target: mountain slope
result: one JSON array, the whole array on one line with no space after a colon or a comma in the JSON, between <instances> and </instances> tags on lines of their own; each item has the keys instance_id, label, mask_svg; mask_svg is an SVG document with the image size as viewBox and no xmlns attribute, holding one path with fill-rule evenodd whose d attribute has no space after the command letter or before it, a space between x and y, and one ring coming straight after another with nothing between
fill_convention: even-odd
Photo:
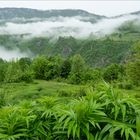
<instances>
[{"instance_id":1,"label":"mountain slope","mask_svg":"<svg viewBox=\"0 0 140 140\"><path fill-rule=\"evenodd\" d=\"M105 16L101 16L89 13L89 12L82 10L69 9L61 10L43 10L45 11L41 10L32 9L24 8L0 8L0 18L3 19L21 18L35 18L33 17L47 18L61 16L65 17L80 16L87 16L85 17L89 16L92 17L94 16L98 18L102 17L106 17Z\"/></svg>"},{"instance_id":2,"label":"mountain slope","mask_svg":"<svg viewBox=\"0 0 140 140\"><path fill-rule=\"evenodd\" d=\"M0 8L0 19L2 20L15 21L13 20L14 18L16 22L16 19L21 19L25 18L23 19L37 18L42 19L46 18L61 17L73 17L80 16L84 18L86 22L86 18L87 19L88 19L87 21L91 22L93 22L91 23L96 22L101 19L106 18L105 16L96 15L83 10L76 9L78 10L73 9L57 10L40 10L24 8Z\"/></svg>"}]
</instances>

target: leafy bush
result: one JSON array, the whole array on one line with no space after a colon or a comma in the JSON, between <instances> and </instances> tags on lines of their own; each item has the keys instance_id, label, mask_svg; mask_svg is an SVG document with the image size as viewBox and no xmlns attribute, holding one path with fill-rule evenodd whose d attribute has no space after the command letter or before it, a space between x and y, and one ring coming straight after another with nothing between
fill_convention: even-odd
<instances>
[{"instance_id":1,"label":"leafy bush","mask_svg":"<svg viewBox=\"0 0 140 140\"><path fill-rule=\"evenodd\" d=\"M47 60L45 56L39 56L33 60L32 67L34 74L35 78L38 79L45 79L45 74L47 66Z\"/></svg>"},{"instance_id":2,"label":"leafy bush","mask_svg":"<svg viewBox=\"0 0 140 140\"><path fill-rule=\"evenodd\" d=\"M22 73L21 78L20 76L21 81L25 81L25 82L29 83L33 82L33 73L30 71L26 71Z\"/></svg>"},{"instance_id":3,"label":"leafy bush","mask_svg":"<svg viewBox=\"0 0 140 140\"><path fill-rule=\"evenodd\" d=\"M137 42L137 44L136 42L132 48L132 52L130 56L129 57L128 61L126 65L126 73L128 78L132 81L134 85L139 86L140 84L140 41Z\"/></svg>"},{"instance_id":4,"label":"leafy bush","mask_svg":"<svg viewBox=\"0 0 140 140\"><path fill-rule=\"evenodd\" d=\"M103 72L103 77L106 81L110 82L114 80L116 80L120 77L119 76L123 75L123 73L124 71L122 66L117 64L112 64L108 66L108 68L107 66Z\"/></svg>"},{"instance_id":5,"label":"leafy bush","mask_svg":"<svg viewBox=\"0 0 140 140\"><path fill-rule=\"evenodd\" d=\"M88 67L83 75L83 82L86 84L90 84L88 83L94 84L98 82L101 78L101 72L97 69L89 68Z\"/></svg>"},{"instance_id":6,"label":"leafy bush","mask_svg":"<svg viewBox=\"0 0 140 140\"><path fill-rule=\"evenodd\" d=\"M69 61L68 59L64 61L61 66L60 75L62 78L68 78L69 75L71 70L71 66L70 59Z\"/></svg>"},{"instance_id":7,"label":"leafy bush","mask_svg":"<svg viewBox=\"0 0 140 140\"><path fill-rule=\"evenodd\" d=\"M126 71L128 78L129 79L134 83L132 84L139 86L140 84L140 61L136 62L131 62L127 64L127 70Z\"/></svg>"},{"instance_id":8,"label":"leafy bush","mask_svg":"<svg viewBox=\"0 0 140 140\"><path fill-rule=\"evenodd\" d=\"M19 82L22 80L20 79L22 75L22 70L20 68L19 64L16 62L13 61L9 63L5 73L5 77L4 81L10 83L15 82Z\"/></svg>"},{"instance_id":9,"label":"leafy bush","mask_svg":"<svg viewBox=\"0 0 140 140\"><path fill-rule=\"evenodd\" d=\"M83 77L85 70L85 62L83 58L82 59L81 55L77 55L79 54L75 55L74 55L71 60L72 61L71 65L71 69L69 77L70 82L73 84L79 84L83 81Z\"/></svg>"},{"instance_id":10,"label":"leafy bush","mask_svg":"<svg viewBox=\"0 0 140 140\"><path fill-rule=\"evenodd\" d=\"M5 73L7 65L6 64L1 58L0 60L0 82L3 82L5 78Z\"/></svg>"}]
</instances>

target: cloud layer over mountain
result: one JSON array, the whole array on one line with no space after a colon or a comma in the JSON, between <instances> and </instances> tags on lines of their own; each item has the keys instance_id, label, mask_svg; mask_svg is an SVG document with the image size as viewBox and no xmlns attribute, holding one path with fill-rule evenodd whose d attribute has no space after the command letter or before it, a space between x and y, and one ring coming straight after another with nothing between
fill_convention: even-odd
<instances>
[{"instance_id":1,"label":"cloud layer over mountain","mask_svg":"<svg viewBox=\"0 0 140 140\"><path fill-rule=\"evenodd\" d=\"M0 34L8 34L12 35L15 34L19 35L23 34L27 34L34 37L35 36L49 36L53 37L62 36L72 36L77 38L82 37L87 37L92 34L97 36L101 36L107 34L109 34L113 32L122 24L127 21L130 21L136 19L140 19L140 17L135 15L124 15L126 16L122 16L114 18L108 18L102 19L95 23L88 21L88 19L79 16L73 17L55 17L42 20L38 21L38 18L37 20L33 19L32 22L28 22L20 23L22 22L17 23L13 22L7 22L3 25L0 26ZM26 21L26 19L23 20Z\"/></svg>"},{"instance_id":2,"label":"cloud layer over mountain","mask_svg":"<svg viewBox=\"0 0 140 140\"><path fill-rule=\"evenodd\" d=\"M22 45L28 46L28 41L32 40L33 37L41 37L50 38L51 41L56 41L55 39L59 37L60 36L72 36L75 38L86 38L90 36L91 37L99 38L112 33L117 32L124 33L124 36L126 35L125 33L132 33L132 37L134 32L135 33L139 33L140 31L140 11L128 14L110 18L108 18L104 16L97 15L81 10L56 10L40 11L31 9L21 8L5 8L1 9L0 7L0 33L1 37L0 56L4 59L9 60L15 58L25 57L28 56L32 56L31 52L27 53L28 54L22 53L19 50L21 46L24 48ZM14 48L18 48L19 46L19 49L15 49L12 51L6 50L7 47ZM34 49L39 49L40 46L36 45L34 41L33 46L31 46L31 49L34 45L36 48ZM12 35L10 36L2 36L4 35ZM30 40L23 40L27 38ZM127 22L129 21L134 21L132 22Z\"/></svg>"}]
</instances>

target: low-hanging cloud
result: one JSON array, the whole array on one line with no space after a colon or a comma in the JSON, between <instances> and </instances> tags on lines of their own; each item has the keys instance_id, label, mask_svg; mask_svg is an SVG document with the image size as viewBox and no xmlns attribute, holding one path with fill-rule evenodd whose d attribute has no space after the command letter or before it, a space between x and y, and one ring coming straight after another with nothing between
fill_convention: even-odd
<instances>
[{"instance_id":1,"label":"low-hanging cloud","mask_svg":"<svg viewBox=\"0 0 140 140\"><path fill-rule=\"evenodd\" d=\"M0 46L0 58L1 58L8 61L11 60L19 59L20 58L24 57L28 57L28 54L24 53L21 53L18 49L14 50L8 50L6 49L2 46Z\"/></svg>"},{"instance_id":2,"label":"low-hanging cloud","mask_svg":"<svg viewBox=\"0 0 140 140\"><path fill-rule=\"evenodd\" d=\"M15 34L19 35L23 34L27 34L34 37L35 36L49 36L53 37L60 36L72 36L77 38L82 37L87 37L91 34L93 34L97 36L101 36L106 34L110 34L116 30L122 24L127 21L136 19L140 19L140 17L139 17L135 15L125 15L127 16L123 16L114 18L103 19L95 23L93 23L82 20L82 17L71 17L73 18L62 17L52 18L41 21L35 21L31 23L19 23L7 22L4 26L0 26L0 34L8 34L12 35Z\"/></svg>"}]
</instances>

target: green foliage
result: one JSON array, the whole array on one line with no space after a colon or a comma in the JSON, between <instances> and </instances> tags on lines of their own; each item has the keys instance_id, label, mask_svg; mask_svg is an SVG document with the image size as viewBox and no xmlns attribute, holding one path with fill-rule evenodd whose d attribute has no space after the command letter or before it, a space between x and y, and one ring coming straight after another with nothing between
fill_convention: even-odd
<instances>
[{"instance_id":1,"label":"green foliage","mask_svg":"<svg viewBox=\"0 0 140 140\"><path fill-rule=\"evenodd\" d=\"M66 110L61 110L63 111L59 112L60 116L59 121L60 124L64 131L66 128L68 137L71 137L81 139L82 137L88 139L93 139L94 137L91 131L90 133L90 129L91 130L94 132L94 128L100 129L99 123L99 119L101 122L105 116L105 114L101 111L102 105L92 101L92 99L89 101L88 101L83 98L79 99L81 100L74 100L68 109L66 107Z\"/></svg>"},{"instance_id":2,"label":"green foliage","mask_svg":"<svg viewBox=\"0 0 140 140\"><path fill-rule=\"evenodd\" d=\"M129 63L127 66L127 74L130 80L132 80L132 82L136 85L140 85L140 62L131 62L133 63Z\"/></svg>"},{"instance_id":3,"label":"green foliage","mask_svg":"<svg viewBox=\"0 0 140 140\"><path fill-rule=\"evenodd\" d=\"M60 77L61 70L61 66L63 62L62 57L60 57L59 55L54 57L49 57L47 60L48 62L45 73L45 79L50 80L50 79L54 79L58 77Z\"/></svg>"},{"instance_id":4,"label":"green foliage","mask_svg":"<svg viewBox=\"0 0 140 140\"><path fill-rule=\"evenodd\" d=\"M6 64L1 58L0 61L0 82L3 82L5 78L6 65Z\"/></svg>"},{"instance_id":5,"label":"green foliage","mask_svg":"<svg viewBox=\"0 0 140 140\"><path fill-rule=\"evenodd\" d=\"M19 47L22 49L26 49L31 50L31 51L33 54L34 55L44 55L48 54L49 50L49 46L50 48L52 44L50 43L48 38L44 37L33 37L35 38L30 38L32 39L25 40L21 42L20 43Z\"/></svg>"},{"instance_id":6,"label":"green foliage","mask_svg":"<svg viewBox=\"0 0 140 140\"><path fill-rule=\"evenodd\" d=\"M20 82L21 78L20 80L22 74L22 70L20 68L19 64L16 62L13 61L9 63L5 73L5 77L4 81L7 82L11 83L12 82Z\"/></svg>"},{"instance_id":7,"label":"green foliage","mask_svg":"<svg viewBox=\"0 0 140 140\"><path fill-rule=\"evenodd\" d=\"M18 60L20 67L23 72L27 70L28 69L29 69L30 64L31 66L31 59L27 57L23 57L25 58L21 58Z\"/></svg>"},{"instance_id":8,"label":"green foliage","mask_svg":"<svg viewBox=\"0 0 140 140\"><path fill-rule=\"evenodd\" d=\"M58 140L65 139L69 139L73 140L77 139L98 140L112 140L116 139L127 140L131 139L134 140L140 140L140 135L139 131L140 123L139 115L140 109L140 105L139 100L122 94L114 91L109 85L105 84L102 90L95 92L92 88L88 88L85 95L80 97L80 93L78 96L81 98L69 97L68 99L62 95L57 97L51 96L42 97L38 99L31 101L24 100L18 104L14 105L3 106L0 110L0 139L5 140L5 139L10 140L26 139L29 140L36 139L47 140L45 139L52 140L56 139Z\"/></svg>"},{"instance_id":9,"label":"green foliage","mask_svg":"<svg viewBox=\"0 0 140 140\"><path fill-rule=\"evenodd\" d=\"M18 61L20 68L22 71L22 73L20 79L22 81L24 81L28 83L31 82L33 82L34 75L33 74L33 69L32 71L31 66L32 62L30 58L26 57L22 58L21 57Z\"/></svg>"},{"instance_id":10,"label":"green foliage","mask_svg":"<svg viewBox=\"0 0 140 140\"><path fill-rule=\"evenodd\" d=\"M85 73L85 62L83 58L79 55L78 54L74 56L73 55L71 62L72 60L71 67L71 71L69 76L71 83L78 84L80 84L82 82L84 71Z\"/></svg>"},{"instance_id":11,"label":"green foliage","mask_svg":"<svg viewBox=\"0 0 140 140\"><path fill-rule=\"evenodd\" d=\"M23 60L24 62L24 57L22 60L22 58L18 61L19 60L15 61L8 62L5 64L7 67L8 68L3 67L4 72L1 74L3 74L4 82L12 83L13 82L21 82L23 81L28 82L32 82L33 80L33 74L28 64L26 64L26 61L24 64Z\"/></svg>"},{"instance_id":12,"label":"green foliage","mask_svg":"<svg viewBox=\"0 0 140 140\"><path fill-rule=\"evenodd\" d=\"M39 55L32 60L29 58L22 58L18 60L7 62L0 59L0 139L3 140L140 140L140 106L139 89L134 91L130 89L135 88L134 84L138 86L140 85L140 42L134 43L135 41L139 39L140 34L139 25L135 25L135 22L128 21L119 28L119 32L104 37L99 39L94 38L84 39L76 39L72 37L59 37L58 40L53 41L45 37L37 37L24 40L24 35L19 36L15 35L0 35L0 45L4 46L8 49L19 48L22 52L26 50L32 51L34 56ZM101 82L101 79L114 84L116 88L121 88L114 91L111 86ZM107 66L105 68L99 69L87 66L85 62L86 62L92 66L99 67ZM44 81L47 80L57 80L59 83L52 81ZM124 70L124 65L117 64L119 63L123 64L124 61L126 64ZM60 83L62 82L71 82L72 84ZM33 82L34 78L40 80ZM127 95L126 91L132 93ZM88 84L83 86L79 84ZM134 45L131 50L133 43Z\"/></svg>"},{"instance_id":13,"label":"green foliage","mask_svg":"<svg viewBox=\"0 0 140 140\"><path fill-rule=\"evenodd\" d=\"M46 69L48 63L46 57L44 56L39 56L35 58L32 63L32 67L34 72L35 78L40 79L45 79L45 75Z\"/></svg>"},{"instance_id":14,"label":"green foliage","mask_svg":"<svg viewBox=\"0 0 140 140\"><path fill-rule=\"evenodd\" d=\"M48 80L58 78L56 77L60 77L61 70L61 66L63 61L61 57L59 56L52 57L38 56L38 57L33 59L32 66L33 71L36 79L44 79Z\"/></svg>"},{"instance_id":15,"label":"green foliage","mask_svg":"<svg viewBox=\"0 0 140 140\"><path fill-rule=\"evenodd\" d=\"M21 81L24 81L28 83L33 82L33 72L29 70L25 70L27 71L23 72L20 78Z\"/></svg>"},{"instance_id":16,"label":"green foliage","mask_svg":"<svg viewBox=\"0 0 140 140\"><path fill-rule=\"evenodd\" d=\"M0 110L0 139L5 140L3 139L10 140L14 140L24 137L26 138L27 134L27 129L28 131L30 121L32 120L32 115L31 117L29 111L25 109L26 110L17 107L11 106L8 107L2 108Z\"/></svg>"},{"instance_id":17,"label":"green foliage","mask_svg":"<svg viewBox=\"0 0 140 140\"><path fill-rule=\"evenodd\" d=\"M71 64L70 60L66 59L68 60L66 60L62 63L61 68L60 76L63 78L68 78L68 76L71 70Z\"/></svg>"},{"instance_id":18,"label":"green foliage","mask_svg":"<svg viewBox=\"0 0 140 140\"><path fill-rule=\"evenodd\" d=\"M84 81L83 79L84 83L90 84L88 83L94 84L98 82L101 78L102 77L101 74L100 70L91 68L87 68L85 72L84 73L83 77Z\"/></svg>"},{"instance_id":19,"label":"green foliage","mask_svg":"<svg viewBox=\"0 0 140 140\"><path fill-rule=\"evenodd\" d=\"M5 91L3 90L1 90L0 93L0 108L3 106L5 106L7 102L7 95Z\"/></svg>"},{"instance_id":20,"label":"green foliage","mask_svg":"<svg viewBox=\"0 0 140 140\"><path fill-rule=\"evenodd\" d=\"M116 64L112 64L107 67L105 69L103 73L103 77L106 81L110 82L114 80L117 80L119 77L120 75L121 79L124 72L123 67L120 65Z\"/></svg>"},{"instance_id":21,"label":"green foliage","mask_svg":"<svg viewBox=\"0 0 140 140\"><path fill-rule=\"evenodd\" d=\"M136 85L140 85L140 42L138 42L134 45L132 53L130 56L129 61L126 65L126 72L129 79Z\"/></svg>"},{"instance_id":22,"label":"green foliage","mask_svg":"<svg viewBox=\"0 0 140 140\"><path fill-rule=\"evenodd\" d=\"M112 34L105 37L104 38L96 39L92 37L87 39L77 39L73 37L60 37L56 40L50 40L53 38L40 37L36 37L28 39L24 39L24 35L19 36L13 35L0 35L0 45L5 46L6 49L13 49L18 48L23 52L28 52L28 51L32 52L32 55L30 54L31 57L39 55L54 56L58 55L59 54L65 58L73 56L78 53L79 54L80 54L89 65L97 67L101 67L106 66L112 63L119 63L123 62L128 55L131 50L130 50L135 41L139 40L140 33L135 34L131 33L116 33L116 34ZM118 34L121 34L121 38L117 36L119 36Z\"/></svg>"}]
</instances>

